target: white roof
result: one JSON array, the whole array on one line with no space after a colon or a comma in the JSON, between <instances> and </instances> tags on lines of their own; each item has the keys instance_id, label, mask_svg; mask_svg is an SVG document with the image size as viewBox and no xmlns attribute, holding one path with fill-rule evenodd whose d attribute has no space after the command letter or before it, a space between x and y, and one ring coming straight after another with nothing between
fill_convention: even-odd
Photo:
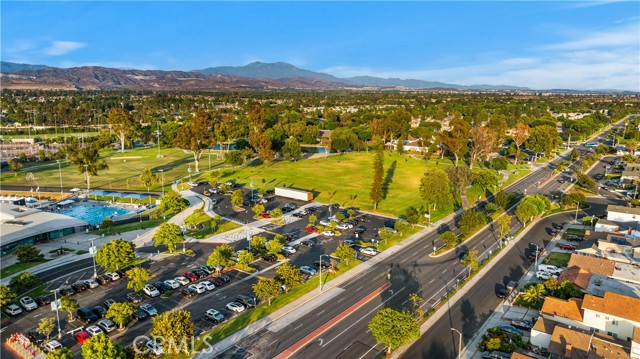
<instances>
[{"instance_id":1,"label":"white roof","mask_svg":"<svg viewBox=\"0 0 640 359\"><path fill-rule=\"evenodd\" d=\"M0 223L1 243L2 245L39 234L67 228L87 226L88 223L79 219L61 214L45 212L38 209L25 207L4 203L0 203Z\"/></svg>"}]
</instances>

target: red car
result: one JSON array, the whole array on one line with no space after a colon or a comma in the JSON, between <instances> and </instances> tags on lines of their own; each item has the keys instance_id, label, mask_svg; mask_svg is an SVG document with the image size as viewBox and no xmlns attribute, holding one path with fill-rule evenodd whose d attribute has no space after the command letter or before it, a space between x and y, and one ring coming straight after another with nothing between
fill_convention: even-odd
<instances>
[{"instance_id":1,"label":"red car","mask_svg":"<svg viewBox=\"0 0 640 359\"><path fill-rule=\"evenodd\" d=\"M305 231L311 233L318 233L318 229L312 226L308 226L310 227L305 227Z\"/></svg>"},{"instance_id":2,"label":"red car","mask_svg":"<svg viewBox=\"0 0 640 359\"><path fill-rule=\"evenodd\" d=\"M576 247L575 247L571 245L563 244L564 245L559 245L559 248L563 250L574 251L575 251Z\"/></svg>"},{"instance_id":3,"label":"red car","mask_svg":"<svg viewBox=\"0 0 640 359\"><path fill-rule=\"evenodd\" d=\"M190 272L186 272L182 275L185 277L191 282L194 282L198 280L198 278L194 273Z\"/></svg>"},{"instance_id":4,"label":"red car","mask_svg":"<svg viewBox=\"0 0 640 359\"><path fill-rule=\"evenodd\" d=\"M271 218L270 213L268 212L263 212L261 215L262 218Z\"/></svg>"},{"instance_id":5,"label":"red car","mask_svg":"<svg viewBox=\"0 0 640 359\"><path fill-rule=\"evenodd\" d=\"M84 331L80 331L74 334L74 338L78 343L83 344L92 337L86 332Z\"/></svg>"}]
</instances>

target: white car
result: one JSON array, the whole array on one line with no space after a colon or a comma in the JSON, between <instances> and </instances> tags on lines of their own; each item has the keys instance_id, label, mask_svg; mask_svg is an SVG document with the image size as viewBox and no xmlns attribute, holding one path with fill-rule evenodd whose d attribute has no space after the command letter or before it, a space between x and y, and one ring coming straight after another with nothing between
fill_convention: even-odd
<instances>
[{"instance_id":1,"label":"white car","mask_svg":"<svg viewBox=\"0 0 640 359\"><path fill-rule=\"evenodd\" d=\"M165 352L163 349L161 344L152 339L151 339L147 341L145 345L150 351L153 355L157 356L165 354Z\"/></svg>"},{"instance_id":2,"label":"white car","mask_svg":"<svg viewBox=\"0 0 640 359\"><path fill-rule=\"evenodd\" d=\"M331 222L331 221L327 219L324 219L319 221L319 224L323 226L329 226Z\"/></svg>"},{"instance_id":3,"label":"white car","mask_svg":"<svg viewBox=\"0 0 640 359\"><path fill-rule=\"evenodd\" d=\"M363 254L373 256L377 255L378 253L374 248L368 247L361 247L360 252Z\"/></svg>"},{"instance_id":4,"label":"white car","mask_svg":"<svg viewBox=\"0 0 640 359\"><path fill-rule=\"evenodd\" d=\"M288 246L284 246L282 250L283 252L287 252L289 254L293 254L297 252L297 251L294 247Z\"/></svg>"},{"instance_id":5,"label":"white car","mask_svg":"<svg viewBox=\"0 0 640 359\"><path fill-rule=\"evenodd\" d=\"M190 187L194 187L198 186L198 184L194 182L188 182L188 186Z\"/></svg>"},{"instance_id":6,"label":"white car","mask_svg":"<svg viewBox=\"0 0 640 359\"><path fill-rule=\"evenodd\" d=\"M59 349L62 349L63 347L61 343L56 340L52 340L43 345L43 349L47 352L49 353Z\"/></svg>"},{"instance_id":7,"label":"white car","mask_svg":"<svg viewBox=\"0 0 640 359\"><path fill-rule=\"evenodd\" d=\"M92 325L87 327L86 326L85 330L88 334L92 336L92 337L104 333L102 329L96 325Z\"/></svg>"},{"instance_id":8,"label":"white car","mask_svg":"<svg viewBox=\"0 0 640 359\"><path fill-rule=\"evenodd\" d=\"M177 282L177 281L170 279L169 280L165 280L164 283L173 289L176 289L180 287L180 283Z\"/></svg>"},{"instance_id":9,"label":"white car","mask_svg":"<svg viewBox=\"0 0 640 359\"><path fill-rule=\"evenodd\" d=\"M97 325L103 330L107 333L109 333L113 331L117 328L115 324L112 320L108 319L103 319L99 321L98 321Z\"/></svg>"},{"instance_id":10,"label":"white car","mask_svg":"<svg viewBox=\"0 0 640 359\"><path fill-rule=\"evenodd\" d=\"M27 311L31 311L37 309L38 307L37 303L31 298L29 297L24 297L20 299L20 305Z\"/></svg>"},{"instance_id":11,"label":"white car","mask_svg":"<svg viewBox=\"0 0 640 359\"><path fill-rule=\"evenodd\" d=\"M145 294L152 298L155 297L160 296L160 293L157 288L149 284L146 284L143 290Z\"/></svg>"},{"instance_id":12,"label":"white car","mask_svg":"<svg viewBox=\"0 0 640 359\"><path fill-rule=\"evenodd\" d=\"M321 233L321 234L325 236L329 236L330 237L335 236L335 232L330 230L328 230Z\"/></svg>"},{"instance_id":13,"label":"white car","mask_svg":"<svg viewBox=\"0 0 640 359\"><path fill-rule=\"evenodd\" d=\"M105 275L110 278L112 282L114 282L120 279L120 275L117 273L113 272L112 272L105 273Z\"/></svg>"},{"instance_id":14,"label":"white car","mask_svg":"<svg viewBox=\"0 0 640 359\"><path fill-rule=\"evenodd\" d=\"M178 282L180 285L184 286L189 284L191 282L186 277L180 276L175 278L174 277L174 281Z\"/></svg>"},{"instance_id":15,"label":"white car","mask_svg":"<svg viewBox=\"0 0 640 359\"><path fill-rule=\"evenodd\" d=\"M208 319L212 321L217 324L225 320L224 316L218 311L214 309L210 309L206 311L205 316Z\"/></svg>"},{"instance_id":16,"label":"white car","mask_svg":"<svg viewBox=\"0 0 640 359\"><path fill-rule=\"evenodd\" d=\"M301 266L300 269L301 272L307 274L311 276L315 275L317 272L315 268L308 266Z\"/></svg>"},{"instance_id":17,"label":"white car","mask_svg":"<svg viewBox=\"0 0 640 359\"><path fill-rule=\"evenodd\" d=\"M208 281L205 281L198 283L203 286L206 290L211 291L209 290L214 290L216 288L214 284Z\"/></svg>"},{"instance_id":18,"label":"white car","mask_svg":"<svg viewBox=\"0 0 640 359\"><path fill-rule=\"evenodd\" d=\"M226 305L226 307L227 309L234 312L240 313L244 311L245 311L245 306L237 302L231 302Z\"/></svg>"},{"instance_id":19,"label":"white car","mask_svg":"<svg viewBox=\"0 0 640 359\"><path fill-rule=\"evenodd\" d=\"M549 272L541 271L537 271L535 277L541 280L547 280L552 277L555 279L559 278L558 277L557 275L548 273Z\"/></svg>"},{"instance_id":20,"label":"white car","mask_svg":"<svg viewBox=\"0 0 640 359\"><path fill-rule=\"evenodd\" d=\"M95 288L99 286L98 282L97 282L93 279L88 279L83 281L83 283L90 289L91 289Z\"/></svg>"},{"instance_id":21,"label":"white car","mask_svg":"<svg viewBox=\"0 0 640 359\"><path fill-rule=\"evenodd\" d=\"M6 306L5 311L6 313L12 316L18 315L18 314L22 313L22 309L17 305L13 304Z\"/></svg>"},{"instance_id":22,"label":"white car","mask_svg":"<svg viewBox=\"0 0 640 359\"><path fill-rule=\"evenodd\" d=\"M336 228L337 228L341 230L345 230L353 228L353 225L349 223L339 223Z\"/></svg>"},{"instance_id":23,"label":"white car","mask_svg":"<svg viewBox=\"0 0 640 359\"><path fill-rule=\"evenodd\" d=\"M202 284L198 283L199 284L192 284L188 286L190 288L194 290L199 294L205 293L206 289Z\"/></svg>"},{"instance_id":24,"label":"white car","mask_svg":"<svg viewBox=\"0 0 640 359\"><path fill-rule=\"evenodd\" d=\"M142 304L141 306L140 304L140 309L147 313L150 316L154 316L158 314L158 313L155 307L154 307L150 304Z\"/></svg>"}]
</instances>

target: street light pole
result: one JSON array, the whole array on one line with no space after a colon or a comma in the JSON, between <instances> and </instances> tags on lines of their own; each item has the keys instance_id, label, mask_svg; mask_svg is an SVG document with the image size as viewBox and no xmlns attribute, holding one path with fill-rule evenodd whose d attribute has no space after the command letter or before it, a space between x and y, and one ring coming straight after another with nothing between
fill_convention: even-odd
<instances>
[{"instance_id":1,"label":"street light pole","mask_svg":"<svg viewBox=\"0 0 640 359\"><path fill-rule=\"evenodd\" d=\"M536 247L535 260L535 268L537 271L538 267L538 259L539 247L538 245L533 243L534 242L530 242L530 245L532 245Z\"/></svg>"},{"instance_id":2,"label":"street light pole","mask_svg":"<svg viewBox=\"0 0 640 359\"><path fill-rule=\"evenodd\" d=\"M91 250L93 261L93 266L94 272L93 277L96 278L97 278L97 273L95 257L96 255L96 249L94 245L94 238L91 238Z\"/></svg>"},{"instance_id":3,"label":"street light pole","mask_svg":"<svg viewBox=\"0 0 640 359\"><path fill-rule=\"evenodd\" d=\"M63 189L61 173L61 165L60 160L56 160L57 163L59 168L59 174L60 186L60 190L61 196L63 193Z\"/></svg>"},{"instance_id":4,"label":"street light pole","mask_svg":"<svg viewBox=\"0 0 640 359\"><path fill-rule=\"evenodd\" d=\"M165 194L164 189L164 171L165 170L161 169L158 171L161 172L162 184L162 196L166 195Z\"/></svg>"},{"instance_id":5,"label":"street light pole","mask_svg":"<svg viewBox=\"0 0 640 359\"><path fill-rule=\"evenodd\" d=\"M322 291L322 269L323 265L322 264L322 258L323 256L327 256L330 257L329 255L325 254L321 254L319 260L319 270L320 268L319 277L319 288L321 293Z\"/></svg>"},{"instance_id":6,"label":"street light pole","mask_svg":"<svg viewBox=\"0 0 640 359\"><path fill-rule=\"evenodd\" d=\"M158 149L158 153L157 157L159 158L162 157L160 150L160 132L159 125L160 121L156 121L157 123L157 137Z\"/></svg>"},{"instance_id":7,"label":"street light pole","mask_svg":"<svg viewBox=\"0 0 640 359\"><path fill-rule=\"evenodd\" d=\"M87 183L87 191L91 190L90 189L90 181L88 173L88 165L86 164L82 166L86 167L85 168L85 175Z\"/></svg>"},{"instance_id":8,"label":"street light pole","mask_svg":"<svg viewBox=\"0 0 640 359\"><path fill-rule=\"evenodd\" d=\"M580 206L580 202L575 202L577 203L576 208L575 217L574 221L575 223L579 222L577 220L578 210Z\"/></svg>"},{"instance_id":9,"label":"street light pole","mask_svg":"<svg viewBox=\"0 0 640 359\"><path fill-rule=\"evenodd\" d=\"M461 357L462 339L462 333L456 329L455 328L451 328L450 327L451 331L455 331L459 335L458 352L458 359L462 358Z\"/></svg>"},{"instance_id":10,"label":"street light pole","mask_svg":"<svg viewBox=\"0 0 640 359\"><path fill-rule=\"evenodd\" d=\"M56 311L57 322L58 330L58 339L61 339L62 337L61 327L60 324L59 311L60 303L58 303L57 298L57 290L50 291L54 293L54 300Z\"/></svg>"}]
</instances>

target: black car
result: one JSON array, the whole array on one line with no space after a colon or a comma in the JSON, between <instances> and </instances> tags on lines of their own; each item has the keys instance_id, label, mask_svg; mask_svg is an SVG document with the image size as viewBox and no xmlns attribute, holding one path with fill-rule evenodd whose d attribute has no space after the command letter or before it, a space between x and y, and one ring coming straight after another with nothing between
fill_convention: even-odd
<instances>
[{"instance_id":1,"label":"black car","mask_svg":"<svg viewBox=\"0 0 640 359\"><path fill-rule=\"evenodd\" d=\"M310 212L314 212L319 209L317 208L319 207L314 206L310 206L312 207L307 207L306 210Z\"/></svg>"},{"instance_id":2,"label":"black car","mask_svg":"<svg viewBox=\"0 0 640 359\"><path fill-rule=\"evenodd\" d=\"M148 318L148 314L143 310L139 309L136 309L133 314L133 317L139 321L139 320L143 320L147 318Z\"/></svg>"},{"instance_id":3,"label":"black car","mask_svg":"<svg viewBox=\"0 0 640 359\"><path fill-rule=\"evenodd\" d=\"M315 243L313 240L309 239L305 239L300 242L300 245L309 246L307 247L312 247L316 244Z\"/></svg>"},{"instance_id":4,"label":"black car","mask_svg":"<svg viewBox=\"0 0 640 359\"><path fill-rule=\"evenodd\" d=\"M116 303L116 301L110 298L108 298L104 300L104 305L106 308L110 308L111 305Z\"/></svg>"},{"instance_id":5,"label":"black car","mask_svg":"<svg viewBox=\"0 0 640 359\"><path fill-rule=\"evenodd\" d=\"M80 282L77 282L71 285L71 286L77 294L78 293L82 292L88 289L86 285L84 283Z\"/></svg>"},{"instance_id":6,"label":"black car","mask_svg":"<svg viewBox=\"0 0 640 359\"><path fill-rule=\"evenodd\" d=\"M568 241L572 241L581 242L584 240L583 237L582 237L575 235L567 235L565 239Z\"/></svg>"},{"instance_id":7,"label":"black car","mask_svg":"<svg viewBox=\"0 0 640 359\"><path fill-rule=\"evenodd\" d=\"M333 210L341 208L340 207L340 205L335 203L331 204L328 207Z\"/></svg>"},{"instance_id":8,"label":"black car","mask_svg":"<svg viewBox=\"0 0 640 359\"><path fill-rule=\"evenodd\" d=\"M251 308L256 306L256 302L255 298L243 295L238 295L236 299L236 301L240 303L246 307L247 308Z\"/></svg>"},{"instance_id":9,"label":"black car","mask_svg":"<svg viewBox=\"0 0 640 359\"><path fill-rule=\"evenodd\" d=\"M329 268L332 266L331 263L325 260L321 260L323 261L315 261L313 264L314 266L318 268L321 266L323 267L321 268Z\"/></svg>"},{"instance_id":10,"label":"black car","mask_svg":"<svg viewBox=\"0 0 640 359\"><path fill-rule=\"evenodd\" d=\"M107 309L105 307L98 305L97 305L93 307L92 310L97 316L104 319L107 313Z\"/></svg>"},{"instance_id":11,"label":"black car","mask_svg":"<svg viewBox=\"0 0 640 359\"><path fill-rule=\"evenodd\" d=\"M277 257L275 255L271 254L266 254L262 256L262 258L263 260L269 262L273 262L277 261Z\"/></svg>"},{"instance_id":12,"label":"black car","mask_svg":"<svg viewBox=\"0 0 640 359\"><path fill-rule=\"evenodd\" d=\"M294 217L299 218L303 218L305 215L303 213L299 212L296 212L291 215Z\"/></svg>"},{"instance_id":13,"label":"black car","mask_svg":"<svg viewBox=\"0 0 640 359\"><path fill-rule=\"evenodd\" d=\"M42 306L49 305L54 299L52 295L44 295L42 296L37 297L33 300L39 305L37 306Z\"/></svg>"},{"instance_id":14,"label":"black car","mask_svg":"<svg viewBox=\"0 0 640 359\"><path fill-rule=\"evenodd\" d=\"M197 269L193 271L193 272L199 279L207 277L210 274L205 271L201 269Z\"/></svg>"},{"instance_id":15,"label":"black car","mask_svg":"<svg viewBox=\"0 0 640 359\"><path fill-rule=\"evenodd\" d=\"M172 288L168 285L162 281L158 281L152 284L158 289L158 290L161 294L166 292L168 291L172 291Z\"/></svg>"},{"instance_id":16,"label":"black car","mask_svg":"<svg viewBox=\"0 0 640 359\"><path fill-rule=\"evenodd\" d=\"M556 223L552 223L552 227L556 229L561 230L563 228L563 224Z\"/></svg>"},{"instance_id":17,"label":"black car","mask_svg":"<svg viewBox=\"0 0 640 359\"><path fill-rule=\"evenodd\" d=\"M506 298L509 294L508 290L505 288L501 288L496 294L497 297L502 299Z\"/></svg>"},{"instance_id":18,"label":"black car","mask_svg":"<svg viewBox=\"0 0 640 359\"><path fill-rule=\"evenodd\" d=\"M605 176L601 173L597 174L596 173L595 178L596 180L600 180Z\"/></svg>"},{"instance_id":19,"label":"black car","mask_svg":"<svg viewBox=\"0 0 640 359\"><path fill-rule=\"evenodd\" d=\"M38 333L36 330L30 330L27 335L30 341L34 344L38 346L42 344L47 340L47 336L43 334Z\"/></svg>"},{"instance_id":20,"label":"black car","mask_svg":"<svg viewBox=\"0 0 640 359\"><path fill-rule=\"evenodd\" d=\"M63 286L65 287L61 287L58 291L61 296L65 296L65 297L73 295L76 293L74 289L70 286Z\"/></svg>"},{"instance_id":21,"label":"black car","mask_svg":"<svg viewBox=\"0 0 640 359\"><path fill-rule=\"evenodd\" d=\"M105 285L111 282L111 278L103 274L101 275L99 275L96 279L97 282L102 285Z\"/></svg>"},{"instance_id":22,"label":"black car","mask_svg":"<svg viewBox=\"0 0 640 359\"><path fill-rule=\"evenodd\" d=\"M191 288L187 287L182 289L181 288L180 293L181 295L187 298L192 298L196 296L197 295L197 291Z\"/></svg>"},{"instance_id":23,"label":"black car","mask_svg":"<svg viewBox=\"0 0 640 359\"><path fill-rule=\"evenodd\" d=\"M86 324L92 323L98 321L99 317L89 308L85 307L80 307L77 311L77 315L80 320Z\"/></svg>"},{"instance_id":24,"label":"black car","mask_svg":"<svg viewBox=\"0 0 640 359\"><path fill-rule=\"evenodd\" d=\"M126 272L129 269L124 269L120 270L121 269L115 271L115 273L117 273L120 277L121 278L125 278L127 277Z\"/></svg>"},{"instance_id":25,"label":"black car","mask_svg":"<svg viewBox=\"0 0 640 359\"><path fill-rule=\"evenodd\" d=\"M556 229L550 228L547 228L547 231L549 235L556 235L560 232Z\"/></svg>"},{"instance_id":26,"label":"black car","mask_svg":"<svg viewBox=\"0 0 640 359\"><path fill-rule=\"evenodd\" d=\"M216 278L224 282L225 283L231 282L230 281L231 278L228 275L224 274L223 274Z\"/></svg>"},{"instance_id":27,"label":"black car","mask_svg":"<svg viewBox=\"0 0 640 359\"><path fill-rule=\"evenodd\" d=\"M366 227L364 226L357 226L359 227L355 228L354 232L358 234L361 234L365 232L366 231Z\"/></svg>"},{"instance_id":28,"label":"black car","mask_svg":"<svg viewBox=\"0 0 640 359\"><path fill-rule=\"evenodd\" d=\"M138 294L134 292L131 292L126 295L126 296L129 301L135 304L142 302L143 298Z\"/></svg>"}]
</instances>

